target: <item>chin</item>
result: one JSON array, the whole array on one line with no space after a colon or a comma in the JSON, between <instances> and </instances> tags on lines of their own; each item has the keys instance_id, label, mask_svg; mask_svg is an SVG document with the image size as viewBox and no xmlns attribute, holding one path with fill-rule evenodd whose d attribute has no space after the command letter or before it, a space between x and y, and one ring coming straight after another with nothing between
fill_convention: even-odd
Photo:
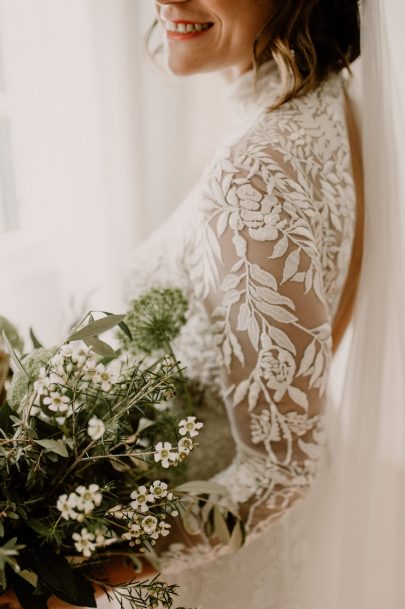
<instances>
[{"instance_id":1,"label":"chin","mask_svg":"<svg viewBox=\"0 0 405 609\"><path fill-rule=\"evenodd\" d=\"M189 76L198 73L202 71L202 66L198 66L194 63L187 61L181 61L169 58L166 62L166 66L171 73L176 76Z\"/></svg>"}]
</instances>

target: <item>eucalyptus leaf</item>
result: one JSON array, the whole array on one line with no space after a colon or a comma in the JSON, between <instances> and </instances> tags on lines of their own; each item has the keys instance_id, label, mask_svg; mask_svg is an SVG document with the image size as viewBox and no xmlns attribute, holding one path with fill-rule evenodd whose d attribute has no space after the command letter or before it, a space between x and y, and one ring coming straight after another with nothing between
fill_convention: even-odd
<instances>
[{"instance_id":1,"label":"eucalyptus leaf","mask_svg":"<svg viewBox=\"0 0 405 609\"><path fill-rule=\"evenodd\" d=\"M0 430L1 430L6 434L12 434L12 425L11 416L12 410L8 404L6 403L1 406L0 411Z\"/></svg>"},{"instance_id":2,"label":"eucalyptus leaf","mask_svg":"<svg viewBox=\"0 0 405 609\"><path fill-rule=\"evenodd\" d=\"M67 342L81 340L88 337L92 337L97 336L106 332L110 330L119 324L125 317L125 315L109 315L101 319L96 320L87 325L83 328L71 334L67 340Z\"/></svg>"},{"instance_id":3,"label":"eucalyptus leaf","mask_svg":"<svg viewBox=\"0 0 405 609\"><path fill-rule=\"evenodd\" d=\"M225 520L218 506L214 506L214 520L215 534L223 544L227 544L230 539L230 534Z\"/></svg>"},{"instance_id":4,"label":"eucalyptus leaf","mask_svg":"<svg viewBox=\"0 0 405 609\"><path fill-rule=\"evenodd\" d=\"M189 535L198 535L201 531L201 527L200 523L196 517L196 516L187 511L181 513L181 517L184 528Z\"/></svg>"},{"instance_id":5,"label":"eucalyptus leaf","mask_svg":"<svg viewBox=\"0 0 405 609\"><path fill-rule=\"evenodd\" d=\"M78 588L75 577L75 573L65 557L52 551L45 547L40 547L34 552L30 553L33 560L35 571L40 579L46 586L50 590L57 596L63 595L65 597L61 600L70 599L66 602L75 603L78 596Z\"/></svg>"},{"instance_id":6,"label":"eucalyptus leaf","mask_svg":"<svg viewBox=\"0 0 405 609\"><path fill-rule=\"evenodd\" d=\"M193 481L187 482L178 486L173 490L176 492L182 492L190 494L207 494L228 495L229 493L228 489L224 486L220 484L214 482L201 480L202 481Z\"/></svg>"},{"instance_id":7,"label":"eucalyptus leaf","mask_svg":"<svg viewBox=\"0 0 405 609\"><path fill-rule=\"evenodd\" d=\"M107 343L96 337L92 336L93 337L88 337L83 339L83 340L87 346L92 348L94 352L103 357L114 357L116 354L115 350Z\"/></svg>"},{"instance_id":8,"label":"eucalyptus leaf","mask_svg":"<svg viewBox=\"0 0 405 609\"><path fill-rule=\"evenodd\" d=\"M94 591L92 584L76 570L73 570L74 577L76 585L76 591L75 601L72 600L72 596L61 591L58 592L58 598L59 598L69 604L80 607L93 608L97 607Z\"/></svg>"},{"instance_id":9,"label":"eucalyptus leaf","mask_svg":"<svg viewBox=\"0 0 405 609\"><path fill-rule=\"evenodd\" d=\"M0 335L3 330L5 332L9 341L12 345L15 350L22 354L24 349L24 342L16 326L12 323L6 318L0 315Z\"/></svg>"},{"instance_id":10,"label":"eucalyptus leaf","mask_svg":"<svg viewBox=\"0 0 405 609\"><path fill-rule=\"evenodd\" d=\"M13 572L9 572L8 577L12 585L12 587L20 604L23 609L48 609L47 604L48 595L43 595L39 596L35 594L35 587L34 587L24 579L18 576Z\"/></svg>"},{"instance_id":11,"label":"eucalyptus leaf","mask_svg":"<svg viewBox=\"0 0 405 609\"><path fill-rule=\"evenodd\" d=\"M38 581L38 577L33 571L25 569L22 569L18 574L18 575L30 584L35 588L36 588Z\"/></svg>"},{"instance_id":12,"label":"eucalyptus leaf","mask_svg":"<svg viewBox=\"0 0 405 609\"><path fill-rule=\"evenodd\" d=\"M33 530L41 536L45 538L48 538L49 534L49 526L45 524L42 524L40 521L31 519L27 521L27 525Z\"/></svg>"},{"instance_id":13,"label":"eucalyptus leaf","mask_svg":"<svg viewBox=\"0 0 405 609\"><path fill-rule=\"evenodd\" d=\"M132 341L133 339L132 335L128 326L124 321L123 321L118 324L118 325L120 328L129 339L130 340Z\"/></svg>"},{"instance_id":14,"label":"eucalyptus leaf","mask_svg":"<svg viewBox=\"0 0 405 609\"><path fill-rule=\"evenodd\" d=\"M45 448L50 451L55 453L63 457L68 457L69 455L65 443L61 440L44 439L42 440L34 440L35 443Z\"/></svg>"},{"instance_id":15,"label":"eucalyptus leaf","mask_svg":"<svg viewBox=\"0 0 405 609\"><path fill-rule=\"evenodd\" d=\"M43 346L36 336L34 332L32 327L30 327L29 333L34 349L42 348Z\"/></svg>"},{"instance_id":16,"label":"eucalyptus leaf","mask_svg":"<svg viewBox=\"0 0 405 609\"><path fill-rule=\"evenodd\" d=\"M19 371L23 372L25 374L29 377L29 376L16 353L4 330L2 332L2 338L10 355L11 356Z\"/></svg>"},{"instance_id":17,"label":"eucalyptus leaf","mask_svg":"<svg viewBox=\"0 0 405 609\"><path fill-rule=\"evenodd\" d=\"M127 324L123 321L117 324L124 333L130 340L133 340L133 338L129 328ZM114 314L113 313L105 311L101 311L106 315L108 316L112 316Z\"/></svg>"},{"instance_id":18,"label":"eucalyptus leaf","mask_svg":"<svg viewBox=\"0 0 405 609\"><path fill-rule=\"evenodd\" d=\"M241 523L238 521L235 525L230 538L229 544L232 550L236 551L237 550L243 545L244 541L244 536Z\"/></svg>"}]
</instances>

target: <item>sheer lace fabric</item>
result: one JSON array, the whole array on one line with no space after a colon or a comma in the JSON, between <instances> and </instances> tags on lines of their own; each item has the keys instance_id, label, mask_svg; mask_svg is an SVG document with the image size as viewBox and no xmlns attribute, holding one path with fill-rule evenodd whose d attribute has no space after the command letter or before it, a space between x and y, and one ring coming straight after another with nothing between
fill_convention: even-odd
<instances>
[{"instance_id":1,"label":"sheer lace fabric","mask_svg":"<svg viewBox=\"0 0 405 609\"><path fill-rule=\"evenodd\" d=\"M310 492L325 462L326 448L325 419L328 408L327 382L332 353L331 329L350 262L355 222L355 197L344 111L344 77L333 74L314 92L292 101L272 113L265 110L276 97L279 85L276 67L271 61L260 68L256 88L250 71L229 87L229 97L235 113L234 129L205 170L196 187L171 217L137 250L125 283L128 300L152 285L177 285L185 291L190 301L189 317L175 348L190 376L218 394L222 405L213 418L217 432L210 445L210 428L204 428L205 447L199 449L200 477L204 477L204 453L218 453L218 468L213 478L226 486L245 520L248 541L257 549L268 538L277 550L273 562L267 547L267 554L274 576L284 548L292 570L294 561L287 550L300 519L299 511L294 524L292 508ZM175 543L162 557L162 568L167 574L214 561L221 571L219 556L228 550L220 545L211 546L206 539L183 536L184 544ZM292 606L285 599L292 594L291 582L274 584L274 605L281 609ZM270 597L267 605L251 603L250 607L273 607ZM224 434L224 455L217 440ZM210 608L226 606L217 604L210 598ZM279 586L284 589L284 596L275 590ZM233 556L235 570L239 559Z\"/></svg>"}]
</instances>

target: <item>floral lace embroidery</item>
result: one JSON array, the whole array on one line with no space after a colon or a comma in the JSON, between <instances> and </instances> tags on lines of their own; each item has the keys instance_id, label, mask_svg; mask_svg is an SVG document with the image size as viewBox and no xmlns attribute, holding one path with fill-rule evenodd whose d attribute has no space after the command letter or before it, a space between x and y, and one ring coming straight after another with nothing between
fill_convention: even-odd
<instances>
[{"instance_id":1,"label":"floral lace embroidery","mask_svg":"<svg viewBox=\"0 0 405 609\"><path fill-rule=\"evenodd\" d=\"M344 113L342 79L336 75L331 76L316 91L287 103L275 112L268 113L262 108L271 102L275 92L274 80L264 71L259 82L260 94L256 97L250 90L250 80L242 83L243 123L210 163L186 206L190 213L177 215L184 237L183 248L176 259L181 266L195 313L192 322L184 328L185 363L204 385L217 375L236 444L236 457L229 467L214 477L228 487L232 500L238 504L245 519L249 538L253 539L271 523L281 518L308 493L315 480L324 444L324 418L329 365L332 357L331 327L348 269L355 224L355 199ZM209 560L226 552L226 548L211 547L206 539L194 544L192 540L184 545L175 544L162 558L162 568L171 571ZM203 349L211 355L205 357L192 344L200 329L210 339ZM163 263L158 272L168 277L175 277L175 271ZM170 235L166 234L160 245L161 252L170 246Z\"/></svg>"}]
</instances>

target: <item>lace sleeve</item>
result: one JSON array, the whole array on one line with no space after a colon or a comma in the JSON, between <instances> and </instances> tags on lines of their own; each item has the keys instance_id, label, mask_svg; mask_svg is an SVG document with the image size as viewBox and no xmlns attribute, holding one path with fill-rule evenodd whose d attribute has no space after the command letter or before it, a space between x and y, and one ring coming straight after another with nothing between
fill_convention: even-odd
<instances>
[{"instance_id":1,"label":"lace sleeve","mask_svg":"<svg viewBox=\"0 0 405 609\"><path fill-rule=\"evenodd\" d=\"M272 155L264 162L249 160L249 168L236 169L231 163L221 164L208 188L205 207L212 208L207 216L206 230L210 235L214 277L206 301L218 329L223 362L223 379L225 400L238 451L235 462L216 478L228 487L234 501L238 503L249 533L282 516L298 500L305 496L315 477L323 439L323 417L327 376L332 347L330 317L323 286L321 257L312 226L316 220L316 211L309 201L305 185L287 175Z\"/></svg>"},{"instance_id":2,"label":"lace sleeve","mask_svg":"<svg viewBox=\"0 0 405 609\"><path fill-rule=\"evenodd\" d=\"M305 497L316 477L324 439L323 423L328 370L332 354L331 317L324 289L320 237L318 212L311 201L310 186L291 171L287 173L281 159L275 154L254 158L246 153L241 161L228 156L217 163L204 187L200 210L203 219L200 252L194 252L192 273L197 294L204 301L214 325L221 354L223 395L237 449L236 457L229 467L215 476L215 480L226 486L244 521L248 541L286 514L295 503ZM206 546L200 557L205 562L217 553ZM181 568L181 551L166 555ZM183 537L189 556L193 552L191 540ZM183 554L183 566L188 563Z\"/></svg>"}]
</instances>

